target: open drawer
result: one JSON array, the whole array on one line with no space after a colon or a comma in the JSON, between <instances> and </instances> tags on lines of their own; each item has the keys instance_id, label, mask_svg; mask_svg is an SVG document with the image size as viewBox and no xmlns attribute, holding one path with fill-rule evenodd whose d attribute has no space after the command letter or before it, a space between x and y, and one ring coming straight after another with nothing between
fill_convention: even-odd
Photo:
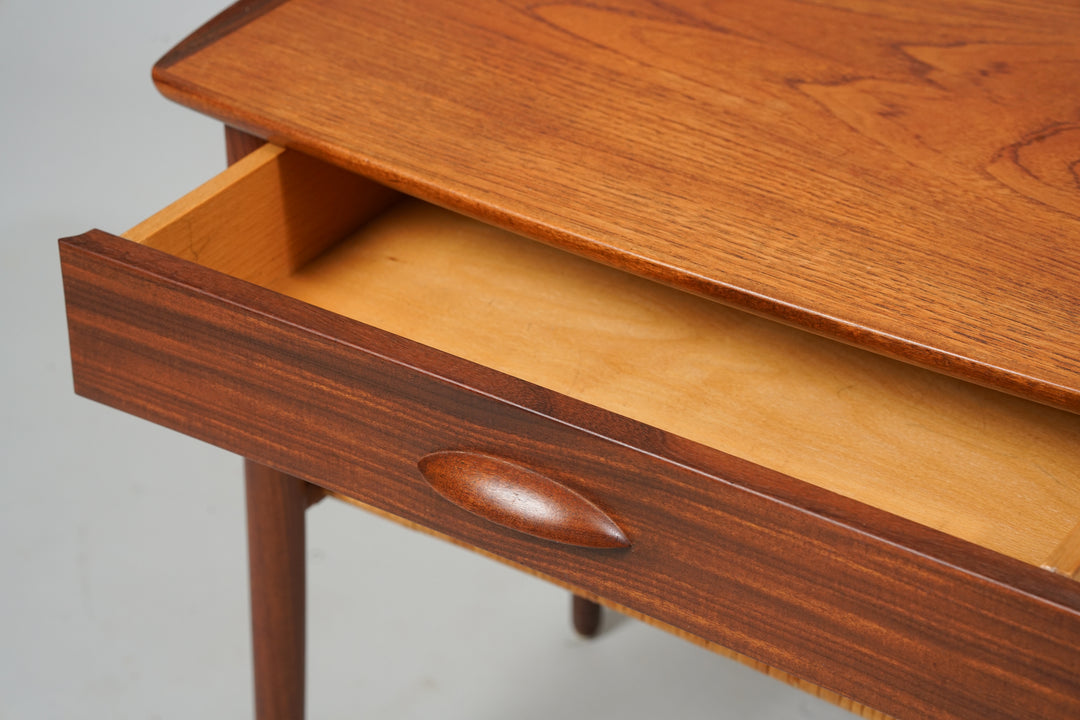
<instances>
[{"instance_id":1,"label":"open drawer","mask_svg":"<svg viewBox=\"0 0 1080 720\"><path fill-rule=\"evenodd\" d=\"M542 574L576 589L902 717L1080 717L1080 585L1068 577L1080 563L1080 418L850 348L645 281L411 199L304 155L267 145L121 238L96 231L60 242L75 383L79 393L228 449ZM451 476L460 463L421 473L452 450L473 476L509 466L582 500L620 530L625 542L602 548L471 503Z\"/></svg>"}]
</instances>

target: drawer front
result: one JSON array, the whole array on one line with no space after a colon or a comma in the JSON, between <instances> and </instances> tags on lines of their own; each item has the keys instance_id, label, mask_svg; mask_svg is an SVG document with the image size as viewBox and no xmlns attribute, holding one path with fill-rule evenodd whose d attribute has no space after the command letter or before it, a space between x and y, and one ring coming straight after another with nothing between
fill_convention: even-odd
<instances>
[{"instance_id":1,"label":"drawer front","mask_svg":"<svg viewBox=\"0 0 1080 720\"><path fill-rule=\"evenodd\" d=\"M60 243L75 383L78 393L264 463L452 537L901 717L969 718L1080 718L1080 596L1069 581L720 453L261 288L98 231ZM500 458L536 472L587 500L619 527L630 543L628 548L588 549L516 532L450 503L424 480L417 463L442 451L464 451Z\"/></svg>"}]
</instances>

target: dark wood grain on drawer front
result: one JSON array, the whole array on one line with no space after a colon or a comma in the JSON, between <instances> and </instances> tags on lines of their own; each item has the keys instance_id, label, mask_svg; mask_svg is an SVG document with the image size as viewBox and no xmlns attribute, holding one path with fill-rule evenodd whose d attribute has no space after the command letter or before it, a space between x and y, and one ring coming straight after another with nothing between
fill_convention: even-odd
<instances>
[{"instance_id":1,"label":"dark wood grain on drawer front","mask_svg":"<svg viewBox=\"0 0 1080 720\"><path fill-rule=\"evenodd\" d=\"M902 718L1072 718L1080 716L1080 593L1072 582L761 468L260 288L94 230L60 244L77 392L330 488L761 660ZM475 450L519 461L587 496L625 529L633 548L615 552L569 548L502 529L444 501L421 478L415 462L428 453L449 449Z\"/></svg>"}]
</instances>

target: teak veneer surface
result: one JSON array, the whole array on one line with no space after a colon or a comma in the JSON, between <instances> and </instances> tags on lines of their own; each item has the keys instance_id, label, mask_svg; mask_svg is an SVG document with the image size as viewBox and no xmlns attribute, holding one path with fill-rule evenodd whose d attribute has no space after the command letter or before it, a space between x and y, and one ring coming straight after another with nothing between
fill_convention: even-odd
<instances>
[{"instance_id":1,"label":"teak veneer surface","mask_svg":"<svg viewBox=\"0 0 1080 720\"><path fill-rule=\"evenodd\" d=\"M1076 552L1066 540L1080 520L1080 417L886 359L649 282L414 199L405 199L376 215L390 200L385 190L322 162L268 145L132 230L126 237L574 398L762 465L1035 565L1051 565L1067 573ZM325 227L327 216L358 229L331 245Z\"/></svg>"},{"instance_id":2,"label":"teak veneer surface","mask_svg":"<svg viewBox=\"0 0 1080 720\"><path fill-rule=\"evenodd\" d=\"M1080 148L1080 6L1073 2L946 1L885 2L766 0L752 3L532 2L463 3L428 0L388 3L294 0L241 3L160 62L154 76L164 94L244 129L334 162L426 199L641 275L920 365L1071 410L1080 411L1080 197L1076 181Z\"/></svg>"},{"instance_id":3,"label":"teak veneer surface","mask_svg":"<svg viewBox=\"0 0 1080 720\"><path fill-rule=\"evenodd\" d=\"M420 524L412 522L345 495L330 493L331 497L377 515L387 520L411 529L460 546L540 579L563 587L575 594L574 600L588 600L674 635L698 646L752 668L773 678L827 701L867 720L895 720L891 716L771 666L766 665L754 659L665 623L642 613L612 602L524 565L512 561Z\"/></svg>"},{"instance_id":4,"label":"teak veneer surface","mask_svg":"<svg viewBox=\"0 0 1080 720\"><path fill-rule=\"evenodd\" d=\"M281 472L307 480L487 550L899 717L973 720L1080 717L1080 595L1075 582L722 453L181 259L96 230L60 244L76 390L81 394L221 446ZM417 459L441 450L464 447L493 452L550 474L616 516L633 544L624 552L592 551L539 540L501 527L446 502L418 476Z\"/></svg>"}]
</instances>

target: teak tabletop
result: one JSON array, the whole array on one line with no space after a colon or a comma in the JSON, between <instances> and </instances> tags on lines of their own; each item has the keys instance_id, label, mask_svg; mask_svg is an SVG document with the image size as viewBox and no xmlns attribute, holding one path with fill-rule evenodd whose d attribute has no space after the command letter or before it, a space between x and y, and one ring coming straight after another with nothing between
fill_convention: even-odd
<instances>
[{"instance_id":1,"label":"teak tabletop","mask_svg":"<svg viewBox=\"0 0 1080 720\"><path fill-rule=\"evenodd\" d=\"M900 359L1073 411L1080 407L1080 8L1070 0L1035 2L947 1L884 2L768 0L746 3L620 1L606 4L412 0L390 3L358 3L341 0L252 1L230 8L157 65L154 79L166 95L243 129L333 162L425 199L640 275Z\"/></svg>"}]
</instances>

